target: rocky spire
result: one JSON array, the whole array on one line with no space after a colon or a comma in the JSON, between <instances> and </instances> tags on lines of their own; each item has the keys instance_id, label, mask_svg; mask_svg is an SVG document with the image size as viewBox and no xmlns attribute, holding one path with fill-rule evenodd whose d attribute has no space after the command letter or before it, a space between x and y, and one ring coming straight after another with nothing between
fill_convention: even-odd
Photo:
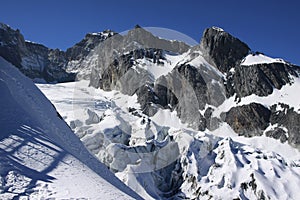
<instances>
[{"instance_id":1,"label":"rocky spire","mask_svg":"<svg viewBox=\"0 0 300 200\"><path fill-rule=\"evenodd\" d=\"M143 28L138 24L136 24L134 28L136 29L141 28Z\"/></svg>"},{"instance_id":2,"label":"rocky spire","mask_svg":"<svg viewBox=\"0 0 300 200\"><path fill-rule=\"evenodd\" d=\"M212 27L205 30L202 37L200 45L205 57L208 62L216 67L222 72L227 72L246 56L249 53L250 49L247 45L238 39L234 37L220 28L216 27Z\"/></svg>"}]
</instances>

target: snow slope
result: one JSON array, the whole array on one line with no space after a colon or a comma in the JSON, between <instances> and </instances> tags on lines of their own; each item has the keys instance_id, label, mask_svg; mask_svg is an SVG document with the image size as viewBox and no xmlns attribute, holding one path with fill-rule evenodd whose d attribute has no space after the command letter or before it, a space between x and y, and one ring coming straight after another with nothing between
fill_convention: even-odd
<instances>
[{"instance_id":1,"label":"snow slope","mask_svg":"<svg viewBox=\"0 0 300 200\"><path fill-rule=\"evenodd\" d=\"M273 58L266 56L262 54L249 54L249 55L245 57L241 64L242 65L246 66L258 64L262 64L277 63L285 63L285 61L279 58Z\"/></svg>"},{"instance_id":2,"label":"snow slope","mask_svg":"<svg viewBox=\"0 0 300 200\"><path fill-rule=\"evenodd\" d=\"M77 137L73 134L71 130L60 117L53 106L28 78L23 75L13 66L0 57L0 90L1 94L0 103L0 128L1 132L0 139L0 158L1 162L0 173L0 199L16 199L20 198L43 199L47 198L68 199L74 198L87 199L123 199L140 198L137 194L131 190L120 181L101 163L93 156L89 153Z\"/></svg>"}]
</instances>

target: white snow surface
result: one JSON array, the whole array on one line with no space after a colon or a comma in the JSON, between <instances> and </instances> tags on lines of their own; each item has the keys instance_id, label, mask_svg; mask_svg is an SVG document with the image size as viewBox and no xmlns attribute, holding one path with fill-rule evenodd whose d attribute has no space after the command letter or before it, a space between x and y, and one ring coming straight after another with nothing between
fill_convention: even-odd
<instances>
[{"instance_id":1,"label":"white snow surface","mask_svg":"<svg viewBox=\"0 0 300 200\"><path fill-rule=\"evenodd\" d=\"M38 89L31 80L26 77L13 66L0 57L0 90L1 94L0 103L0 127L1 131L0 142L0 159L1 163L0 172L0 199L126 199L139 198L136 193L131 190L115 177L107 168L88 152L81 142L59 116L53 106Z\"/></svg>"},{"instance_id":2,"label":"white snow surface","mask_svg":"<svg viewBox=\"0 0 300 200\"><path fill-rule=\"evenodd\" d=\"M221 28L216 26L213 26L212 29L222 32L224 32L224 29Z\"/></svg>"},{"instance_id":3,"label":"white snow surface","mask_svg":"<svg viewBox=\"0 0 300 200\"><path fill-rule=\"evenodd\" d=\"M262 64L279 63L284 63L286 62L282 59L278 58L272 58L262 54L248 54L244 59L241 64L242 65L246 66L258 64Z\"/></svg>"}]
</instances>

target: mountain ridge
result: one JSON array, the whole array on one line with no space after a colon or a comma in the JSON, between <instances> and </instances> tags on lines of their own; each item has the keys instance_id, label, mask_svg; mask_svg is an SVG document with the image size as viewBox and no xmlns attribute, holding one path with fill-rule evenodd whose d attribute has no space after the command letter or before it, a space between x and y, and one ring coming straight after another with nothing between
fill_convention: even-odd
<instances>
[{"instance_id":1,"label":"mountain ridge","mask_svg":"<svg viewBox=\"0 0 300 200\"><path fill-rule=\"evenodd\" d=\"M300 87L299 67L283 60L268 57L258 52L254 53L245 43L221 29L214 27L205 29L200 44L192 47L176 42L159 39L139 26L124 35L114 34L109 38L102 34L87 34L85 38L68 51L71 60L66 61L65 55L59 56L60 52L53 53L53 63L65 63L63 68L50 68L60 72L77 74L77 80L66 83L37 85L55 106L62 117L90 152L109 168L116 176L144 198L149 199L187 198L196 199L202 198L277 199L300 198L297 189L287 184L286 180L290 180L293 185L298 185L300 181L299 162L300 134L300 108L298 91ZM62 80L60 76L53 76L53 80Z\"/></svg>"},{"instance_id":2,"label":"mountain ridge","mask_svg":"<svg viewBox=\"0 0 300 200\"><path fill-rule=\"evenodd\" d=\"M24 73L31 78L37 81L54 82L66 82L75 80L77 74L79 79L84 78L90 78L85 74L81 75L81 70L84 68L81 63L84 62L84 58L99 44L112 36L119 37L124 37L111 30L104 30L103 32L93 33L87 33L81 41L64 51L57 49L51 49L41 44L29 41L25 41L23 36L18 29L16 30L5 24L1 23L0 36L1 36L0 55L20 69ZM185 43L176 41L170 42L164 39L160 39L144 29L140 28L139 30L133 29L128 32L128 37L124 38L126 43L130 43L133 39L139 39L135 36L142 35L147 35L143 43L145 46L147 40L151 40L157 45L162 45L161 48L169 48L170 50L178 48L180 52L186 50L188 46ZM174 47L171 46L167 43L174 44ZM141 30L144 34L140 34ZM9 42L11 41L16 41L13 43ZM82 64L86 66L86 63ZM85 73L91 73L89 71ZM152 46L148 41L149 45Z\"/></svg>"},{"instance_id":3,"label":"mountain ridge","mask_svg":"<svg viewBox=\"0 0 300 200\"><path fill-rule=\"evenodd\" d=\"M95 34L86 34L85 38L64 52L57 50L47 49L44 45L26 42L18 30L13 30L9 26L2 24L0 54L17 66L26 75L37 81L63 82L84 79L90 80L90 86L107 90L119 90L123 93L131 95L136 94L143 111L147 115L152 116L156 113L158 108L168 108L176 111L181 120L197 130L214 129L224 120L228 123L230 120L224 116L238 117L246 107L237 107L235 112L223 113L221 118L211 117L211 113L227 99L234 95L237 103L249 95L266 96L271 95L275 89L279 89L288 84L293 84L294 78L299 78L300 68L281 59L272 59L259 53L255 53L242 41L219 28L214 27L205 29L199 45L192 47L185 46L179 42L169 42L164 39L160 39L144 29L136 27L123 36L109 30ZM292 145L298 145L298 128L290 128L294 139L288 140ZM268 118L263 125L264 129L268 127L268 123L276 124L278 122ZM177 60L167 60L172 58L171 52L180 55ZM264 130L251 133L251 136L263 134ZM149 67L145 70L143 66L148 65L153 66L149 75ZM240 123L241 128L235 130L248 129ZM169 70L163 73L156 70ZM278 134L268 133L269 136L273 136ZM276 104L270 106L266 112L270 112L270 108ZM203 110L201 115L197 110ZM17 53L11 53L15 49ZM295 108L296 113L299 108Z\"/></svg>"}]
</instances>

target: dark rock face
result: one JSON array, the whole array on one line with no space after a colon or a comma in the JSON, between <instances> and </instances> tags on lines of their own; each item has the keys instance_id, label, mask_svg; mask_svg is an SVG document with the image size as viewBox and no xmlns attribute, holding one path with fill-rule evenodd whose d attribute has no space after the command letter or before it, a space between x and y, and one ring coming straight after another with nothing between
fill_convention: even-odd
<instances>
[{"instance_id":1,"label":"dark rock face","mask_svg":"<svg viewBox=\"0 0 300 200\"><path fill-rule=\"evenodd\" d=\"M273 89L273 88L270 82L264 74L261 69L256 66L250 66L252 67L244 66L237 66L235 69L235 73L231 79L228 79L227 86L229 92L230 90L231 94L227 96L232 96L235 92L239 98L247 96L252 94L256 94L260 96L267 96L267 95L272 93Z\"/></svg>"},{"instance_id":2,"label":"dark rock face","mask_svg":"<svg viewBox=\"0 0 300 200\"><path fill-rule=\"evenodd\" d=\"M94 49L100 43L104 41L114 35L118 33L116 33L110 30L106 30L100 33L88 33L84 38L84 39L79 42L72 47L67 49L66 52L66 56L68 60L79 60L84 59L84 57L88 55L92 49Z\"/></svg>"},{"instance_id":3,"label":"dark rock face","mask_svg":"<svg viewBox=\"0 0 300 200\"><path fill-rule=\"evenodd\" d=\"M120 56L116 56L112 62L106 67L101 69L102 72L96 74L92 73L92 77L90 84L95 87L98 87L105 90L111 90L116 89L120 90L123 94L133 95L137 90L139 88L143 86L148 83L152 83L153 79L146 70L140 69L136 70L132 69L135 60L145 58L154 63L159 63L163 59L162 55L162 51L158 49L154 49L150 48L151 49L137 49L125 54ZM99 76L97 81L96 77Z\"/></svg>"},{"instance_id":4,"label":"dark rock face","mask_svg":"<svg viewBox=\"0 0 300 200\"><path fill-rule=\"evenodd\" d=\"M15 30L4 24L0 24L0 56L10 62L17 67L27 76L33 79L38 78L43 79L47 82L63 82L74 81L77 74L69 71L79 70L80 67L87 68L86 66L82 66L81 63L95 47L108 38L116 34L109 30L99 33L90 33L86 35L84 39L69 49L65 52L57 49L50 49L42 45L31 42L25 41L23 36L19 30Z\"/></svg>"},{"instance_id":5,"label":"dark rock face","mask_svg":"<svg viewBox=\"0 0 300 200\"><path fill-rule=\"evenodd\" d=\"M166 77L167 81L167 84L164 84L167 86L168 90L173 91L178 100L178 104L176 107L177 115L183 120L181 121L190 123L193 128L200 130L205 130L206 126L206 122L204 118L200 113L199 110L203 110L207 102L208 102L207 87L206 83L198 70L194 66L188 65L180 65L174 69L174 70L170 75ZM165 99L172 99L172 95L171 97L167 92ZM164 85L158 79L157 84ZM168 102L169 105L173 102Z\"/></svg>"},{"instance_id":6,"label":"dark rock face","mask_svg":"<svg viewBox=\"0 0 300 200\"><path fill-rule=\"evenodd\" d=\"M281 136L280 138L283 142L287 138L283 136L289 135L287 139L290 144L297 147L300 147L300 114L298 114L295 110L294 112L294 108L290 108L289 105L284 104L280 104L278 105L273 105L271 108L272 113L270 117L270 120L271 124L278 124L278 125L286 128L287 132L281 128L283 130L276 130L276 129L270 132L269 134L276 135L276 134ZM279 110L277 109L280 105L281 109Z\"/></svg>"},{"instance_id":7,"label":"dark rock face","mask_svg":"<svg viewBox=\"0 0 300 200\"><path fill-rule=\"evenodd\" d=\"M220 80L214 78L218 77L215 71L211 71L207 70L206 66L195 67L191 65L187 64L182 64L175 67L172 72L165 76L160 77L155 83L154 87L154 91L160 100L158 103L163 106L170 105L172 109L176 110L179 117L185 123L189 123L191 127L192 127L198 130L204 130L207 128L207 124L210 119L210 115L207 119L198 111L205 109L206 104L215 105L220 105L225 99L223 95L222 89L220 89L218 84ZM214 87L212 83L213 82L217 83Z\"/></svg>"},{"instance_id":8,"label":"dark rock face","mask_svg":"<svg viewBox=\"0 0 300 200\"><path fill-rule=\"evenodd\" d=\"M163 55L163 51L159 49L150 48L148 49L136 49L125 54L118 56L114 57L114 59L106 68L101 68L100 72L92 71L92 78L90 84L105 90L111 90L116 89L121 91L122 93L130 95L137 94L138 98L138 101L141 105L141 110L146 114L150 116L154 115L157 110L157 106L163 108L169 108L177 105L178 101L177 97L173 94L171 90L164 85L160 84L154 84L154 78L149 72L142 68L134 69L135 63L137 59L145 59L149 62L155 64L163 66L163 60L165 60Z\"/></svg>"},{"instance_id":9,"label":"dark rock face","mask_svg":"<svg viewBox=\"0 0 300 200\"><path fill-rule=\"evenodd\" d=\"M99 60L95 60L95 57L97 57L97 53L93 52L98 48L99 49L100 44L112 37L116 38L123 37L118 34L110 30L104 30L106 31L95 33L88 33L82 40L66 51L67 66L66 67L67 71L74 72L76 73L76 79L79 80L84 79L89 80L91 76L92 70L95 65L98 61ZM103 57L102 60L108 59L107 58L107 57ZM105 51L109 51L109 49L105 49Z\"/></svg>"},{"instance_id":10,"label":"dark rock face","mask_svg":"<svg viewBox=\"0 0 300 200\"><path fill-rule=\"evenodd\" d=\"M36 78L40 78L45 80L48 82L62 82L75 80L75 75L72 73L67 73L65 69L66 61L64 52L57 50L49 49L43 45L25 41L19 30L14 30L7 25L1 24L0 29L0 55L5 59L10 62L17 67L27 76L33 79Z\"/></svg>"},{"instance_id":11,"label":"dark rock face","mask_svg":"<svg viewBox=\"0 0 300 200\"><path fill-rule=\"evenodd\" d=\"M182 65L177 68L177 72L182 76L183 80L186 80L190 86L194 89L195 93L196 96L198 101L194 103L198 103L199 105L199 109L203 110L205 106L208 101L207 98L208 98L206 94L208 89L205 81L201 75L195 67L188 65Z\"/></svg>"},{"instance_id":12,"label":"dark rock face","mask_svg":"<svg viewBox=\"0 0 300 200\"><path fill-rule=\"evenodd\" d=\"M105 90L112 90L116 88L117 81L119 81L128 71L132 66L132 64L130 61L131 56L122 55L119 59L115 59L106 69L104 69L102 74L101 75L101 79L99 80L98 87ZM123 92L127 93L125 94L133 95L133 92L121 91Z\"/></svg>"},{"instance_id":13,"label":"dark rock face","mask_svg":"<svg viewBox=\"0 0 300 200\"><path fill-rule=\"evenodd\" d=\"M205 125L206 123L206 128L209 130L215 130L220 126L218 125L222 122L221 121L220 119L216 117L212 117L212 112L213 114L214 109L210 107L209 107L205 110L204 115L204 117L206 122Z\"/></svg>"},{"instance_id":14,"label":"dark rock face","mask_svg":"<svg viewBox=\"0 0 300 200\"><path fill-rule=\"evenodd\" d=\"M145 84L137 89L136 93L138 97L138 102L140 103L142 112L145 114L147 114L149 116L153 116L156 112L157 111L153 105L153 104L157 103L157 101L158 97L156 95L153 90L153 86Z\"/></svg>"},{"instance_id":15,"label":"dark rock face","mask_svg":"<svg viewBox=\"0 0 300 200\"><path fill-rule=\"evenodd\" d=\"M240 65L236 66L234 73L229 72L227 77L228 77L226 82L227 96L232 96L235 92L238 98L240 98L253 94L260 96L267 96L273 92L273 88L280 89L286 84L290 84L292 80L290 74L297 76L296 71L289 65L282 63L272 63L268 64L258 64L250 66L246 66Z\"/></svg>"},{"instance_id":16,"label":"dark rock face","mask_svg":"<svg viewBox=\"0 0 300 200\"><path fill-rule=\"evenodd\" d=\"M288 138L287 138L286 134L287 134L285 130L281 128L276 127L274 130L267 131L266 134L267 137L271 137L275 139L279 139L282 143L286 142Z\"/></svg>"},{"instance_id":17,"label":"dark rock face","mask_svg":"<svg viewBox=\"0 0 300 200\"><path fill-rule=\"evenodd\" d=\"M207 61L211 64L216 67L222 72L227 72L233 67L234 67L249 53L250 49L247 45L231 35L226 32L218 30L217 28L209 28L204 31L203 36L201 40L200 46L202 50Z\"/></svg>"},{"instance_id":18,"label":"dark rock face","mask_svg":"<svg viewBox=\"0 0 300 200\"><path fill-rule=\"evenodd\" d=\"M226 97L230 97L235 94L238 99L254 94L261 96L267 96L273 92L274 88L279 89L286 84L292 84L293 76L298 77L299 71L299 67L296 67L290 64L284 63L257 64L249 66L245 66L241 65L243 58L249 54L250 48L238 39L223 31L217 28L210 28L205 30L201 41L200 48L203 53L204 58L212 65L225 74L226 78L224 79L223 84L226 90ZM241 130L236 126L234 129L241 135ZM262 133L261 131L255 131L255 134ZM251 131L255 127L245 129ZM251 117L251 113L249 116L244 116L244 118ZM233 119L231 119L231 125L233 125ZM258 128L264 130L263 126ZM229 120L230 116L226 119ZM255 111L258 108L254 108Z\"/></svg>"},{"instance_id":19,"label":"dark rock face","mask_svg":"<svg viewBox=\"0 0 300 200\"><path fill-rule=\"evenodd\" d=\"M268 130L265 134L269 137L280 140L282 142L288 141L292 146L299 148L300 146L300 115L294 109L289 107L290 106L282 103L272 105L270 109L266 108L260 104L254 103L250 104L232 108L226 113L222 113L221 118L231 126L236 133L249 137L260 135L264 132L269 125L275 125L275 127Z\"/></svg>"},{"instance_id":20,"label":"dark rock face","mask_svg":"<svg viewBox=\"0 0 300 200\"><path fill-rule=\"evenodd\" d=\"M226 113L222 113L222 118L232 127L235 132L246 137L249 137L262 135L263 131L268 127L270 121L271 111L267 108L263 106L260 104L255 103L251 103L251 104L232 108Z\"/></svg>"},{"instance_id":21,"label":"dark rock face","mask_svg":"<svg viewBox=\"0 0 300 200\"><path fill-rule=\"evenodd\" d=\"M67 72L66 60L65 56L65 52L55 49L54 50L50 49L49 51L48 49L48 54L47 59L48 57L48 61L44 67L44 72L43 76L47 82L65 82L74 81L76 77L76 74L71 72Z\"/></svg>"},{"instance_id":22,"label":"dark rock face","mask_svg":"<svg viewBox=\"0 0 300 200\"><path fill-rule=\"evenodd\" d=\"M170 108L172 110L176 107L179 102L179 101L175 94L165 85L155 84L154 90L157 98L156 104L157 103L163 107L164 108Z\"/></svg>"},{"instance_id":23,"label":"dark rock face","mask_svg":"<svg viewBox=\"0 0 300 200\"><path fill-rule=\"evenodd\" d=\"M20 66L21 60L20 52L25 48L25 42L23 36L21 35L19 30L16 30L16 31L12 29L8 26L4 24L0 24L0 55L5 59L14 65L18 67Z\"/></svg>"}]
</instances>

